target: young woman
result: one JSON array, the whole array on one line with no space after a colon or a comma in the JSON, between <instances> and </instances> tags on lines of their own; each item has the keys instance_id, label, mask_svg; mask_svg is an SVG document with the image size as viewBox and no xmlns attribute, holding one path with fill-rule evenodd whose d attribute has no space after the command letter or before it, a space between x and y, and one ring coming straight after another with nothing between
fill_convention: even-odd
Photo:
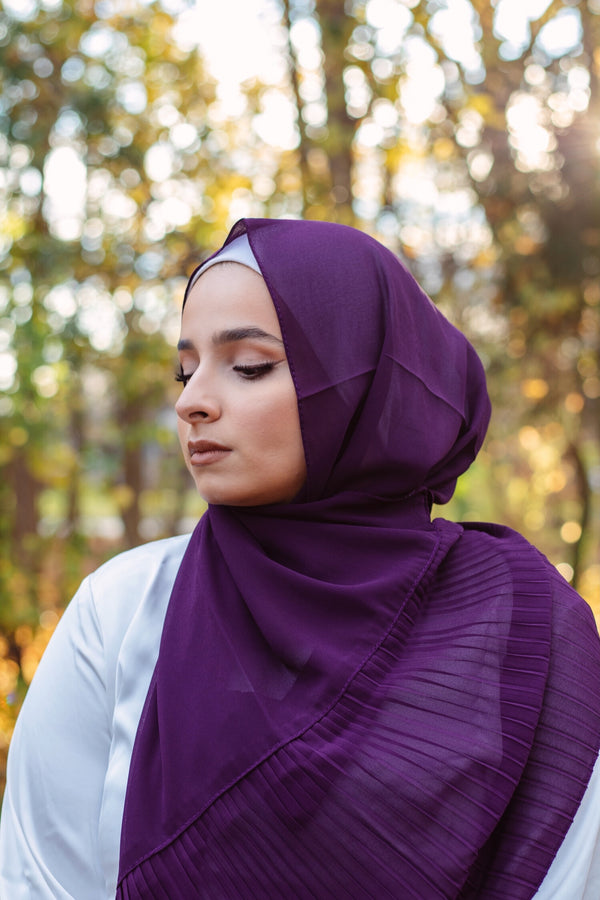
<instances>
[{"instance_id":1,"label":"young woman","mask_svg":"<svg viewBox=\"0 0 600 900\"><path fill-rule=\"evenodd\" d=\"M600 695L600 644L590 610L543 557L520 536L502 526L430 520L431 502L445 503L481 445L490 413L483 372L472 346L445 320L392 253L355 229L318 222L241 220L222 249L193 275L186 291L179 348L182 392L177 404L179 435L186 464L209 507L192 535L157 542L120 555L87 579L65 613L32 683L14 735L1 825L0 882L4 898L164 898L170 900L237 898L354 898L591 900L600 894Z\"/></svg>"}]
</instances>

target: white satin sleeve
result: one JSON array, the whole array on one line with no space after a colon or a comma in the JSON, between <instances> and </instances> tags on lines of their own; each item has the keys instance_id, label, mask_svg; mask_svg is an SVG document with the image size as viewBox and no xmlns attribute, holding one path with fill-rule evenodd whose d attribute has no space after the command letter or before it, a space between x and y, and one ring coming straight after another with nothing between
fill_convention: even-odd
<instances>
[{"instance_id":1,"label":"white satin sleeve","mask_svg":"<svg viewBox=\"0 0 600 900\"><path fill-rule=\"evenodd\" d=\"M6 788L1 820L1 845L2 897L11 900L30 898L103 898L102 880L97 851L97 827L110 744L110 712L107 707L102 636L86 580L67 608L37 670L18 720L11 745Z\"/></svg>"},{"instance_id":2,"label":"white satin sleeve","mask_svg":"<svg viewBox=\"0 0 600 900\"><path fill-rule=\"evenodd\" d=\"M533 900L598 900L600 896L600 757L596 763L583 798L575 817L552 864Z\"/></svg>"},{"instance_id":3,"label":"white satin sleeve","mask_svg":"<svg viewBox=\"0 0 600 900\"><path fill-rule=\"evenodd\" d=\"M189 536L149 544L116 557L84 581L59 622L30 687L17 722L9 753L7 783L0 821L0 899L7 900L104 900L115 897L122 813L133 742L158 651L163 622L172 587Z\"/></svg>"}]
</instances>

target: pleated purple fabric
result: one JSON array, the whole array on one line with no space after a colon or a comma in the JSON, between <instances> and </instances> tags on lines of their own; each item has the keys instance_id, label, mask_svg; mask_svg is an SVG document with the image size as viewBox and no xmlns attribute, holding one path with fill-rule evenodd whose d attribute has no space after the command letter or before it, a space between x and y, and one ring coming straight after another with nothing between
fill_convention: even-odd
<instances>
[{"instance_id":1,"label":"pleated purple fabric","mask_svg":"<svg viewBox=\"0 0 600 900\"><path fill-rule=\"evenodd\" d=\"M248 219L236 224L227 242L246 232L277 309L298 399L308 475L305 487L293 503L249 509L210 506L191 538L170 599L158 659L136 738L124 807L118 899L270 898L468 898L526 900L538 889L580 803L600 746L600 645L590 610L537 551L508 528L430 520L431 500L446 501L481 445L490 413L482 367L469 342L445 320L393 254L355 229L326 223Z\"/></svg>"}]
</instances>

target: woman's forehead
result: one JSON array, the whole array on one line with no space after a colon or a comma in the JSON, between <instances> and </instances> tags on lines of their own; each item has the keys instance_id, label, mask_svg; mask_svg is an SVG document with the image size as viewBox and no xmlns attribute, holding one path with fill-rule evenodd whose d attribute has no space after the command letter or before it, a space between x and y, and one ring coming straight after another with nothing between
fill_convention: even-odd
<instances>
[{"instance_id":1,"label":"woman's forehead","mask_svg":"<svg viewBox=\"0 0 600 900\"><path fill-rule=\"evenodd\" d=\"M182 332L189 328L194 328L205 323L222 323L221 327L247 328L253 325L258 325L264 329L266 324L272 332L273 328L279 333L279 325L276 312L264 279L254 271L246 266L230 261L226 261L213 266L199 277L190 290L182 316Z\"/></svg>"}]
</instances>

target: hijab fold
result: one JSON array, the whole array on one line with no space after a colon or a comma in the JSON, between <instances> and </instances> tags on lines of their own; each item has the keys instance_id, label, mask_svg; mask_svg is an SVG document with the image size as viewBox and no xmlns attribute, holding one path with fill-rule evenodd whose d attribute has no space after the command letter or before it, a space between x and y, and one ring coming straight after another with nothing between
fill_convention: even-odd
<instances>
[{"instance_id":1,"label":"hijab fold","mask_svg":"<svg viewBox=\"0 0 600 900\"><path fill-rule=\"evenodd\" d=\"M277 310L296 391L308 473L304 488L292 503L252 508L210 506L191 538L170 598L157 662L133 750L122 829L118 898L130 898L369 898L531 898L541 882L580 802L600 745L599 649L590 612L544 559L518 535L500 527L430 521L431 501L445 502L481 445L490 413L482 366L469 342L447 322L392 253L355 229L327 223L246 219L235 225L224 247L245 234Z\"/></svg>"}]
</instances>

